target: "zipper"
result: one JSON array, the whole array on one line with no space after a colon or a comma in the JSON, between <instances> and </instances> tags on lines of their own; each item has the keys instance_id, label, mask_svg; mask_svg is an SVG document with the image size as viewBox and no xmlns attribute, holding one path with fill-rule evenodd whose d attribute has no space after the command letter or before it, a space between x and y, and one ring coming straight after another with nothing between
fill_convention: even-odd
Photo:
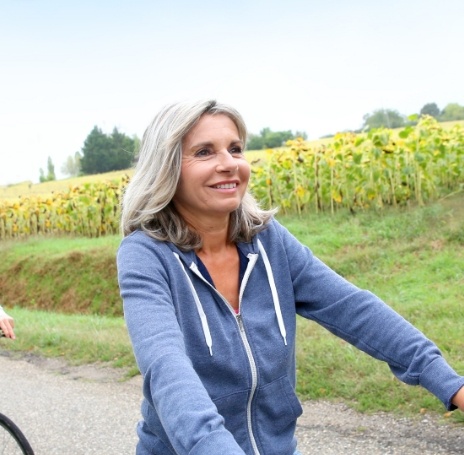
<instances>
[{"instance_id":1,"label":"zipper","mask_svg":"<svg viewBox=\"0 0 464 455\"><path fill-rule=\"evenodd\" d=\"M254 435L253 431L251 415L251 409L252 403L257 387L257 380L258 378L256 365L251 348L246 334L242 316L241 313L241 306L243 293L246 286L252 270L258 259L258 254L248 254L249 262L241 283L239 295L239 313L234 315L239 327L240 333L247 355L250 367L252 378L252 382L249 399L247 405L247 427L252 447L255 455L260 455Z\"/></svg>"},{"instance_id":2,"label":"zipper","mask_svg":"<svg viewBox=\"0 0 464 455\"><path fill-rule=\"evenodd\" d=\"M247 338L241 314L236 314L236 320L238 324L242 341L244 345L248 359L251 371L252 381L249 399L247 405L247 425L252 447L255 455L260 455L255 438L253 432L251 414L251 407L253 398L257 388L257 370L253 355L251 349L250 345Z\"/></svg>"},{"instance_id":3,"label":"zipper","mask_svg":"<svg viewBox=\"0 0 464 455\"><path fill-rule=\"evenodd\" d=\"M251 413L252 402L257 388L257 369L251 348L245 330L242 316L241 315L241 305L243 293L251 273L258 259L259 255L250 253L247 256L249 260L240 288L239 295L239 311L238 315L230 304L220 292L205 279L194 262L191 262L190 269L218 295L230 310L236 320L239 330L240 336L246 352L250 368L252 381L249 399L247 405L247 427L254 455L260 455L260 454L253 431Z\"/></svg>"}]
</instances>

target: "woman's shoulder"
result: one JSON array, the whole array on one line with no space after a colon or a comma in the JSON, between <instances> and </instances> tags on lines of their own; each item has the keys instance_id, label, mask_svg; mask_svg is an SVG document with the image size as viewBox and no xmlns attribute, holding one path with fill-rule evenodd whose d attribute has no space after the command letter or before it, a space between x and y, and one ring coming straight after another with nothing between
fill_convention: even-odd
<instances>
[{"instance_id":1,"label":"woman's shoulder","mask_svg":"<svg viewBox=\"0 0 464 455\"><path fill-rule=\"evenodd\" d=\"M125 249L134 247L136 245L148 245L152 243L152 241L149 236L140 230L136 230L124 236L121 240L119 244L118 251L120 251Z\"/></svg>"},{"instance_id":2,"label":"woman's shoulder","mask_svg":"<svg viewBox=\"0 0 464 455\"><path fill-rule=\"evenodd\" d=\"M263 239L269 238L270 239L276 236L280 238L288 232L288 231L278 220L273 217L268 222L263 230L258 234L258 238Z\"/></svg>"},{"instance_id":3,"label":"woman's shoulder","mask_svg":"<svg viewBox=\"0 0 464 455\"><path fill-rule=\"evenodd\" d=\"M182 257L187 256L189 259L193 253L192 252L188 253L182 251L176 246L172 242L160 240L153 237L147 233L141 230L135 230L122 239L118 248L118 257L127 256L156 256L160 258L164 257L169 262L175 258L175 255Z\"/></svg>"},{"instance_id":4,"label":"woman's shoulder","mask_svg":"<svg viewBox=\"0 0 464 455\"><path fill-rule=\"evenodd\" d=\"M132 252L136 252L140 253L144 251L151 254L157 254L170 250L168 243L158 240L141 230L136 230L122 238L118 248L118 256L130 254Z\"/></svg>"},{"instance_id":5,"label":"woman's shoulder","mask_svg":"<svg viewBox=\"0 0 464 455\"><path fill-rule=\"evenodd\" d=\"M288 228L276 219L274 218L267 223L267 227L256 236L254 243L256 243L259 239L263 245L267 249L280 248L288 252L292 253L299 250L304 247L302 244Z\"/></svg>"},{"instance_id":6,"label":"woman's shoulder","mask_svg":"<svg viewBox=\"0 0 464 455\"><path fill-rule=\"evenodd\" d=\"M137 229L123 237L119 245L139 243L140 244L156 245L159 247L167 243L159 240L151 236L147 232Z\"/></svg>"}]
</instances>

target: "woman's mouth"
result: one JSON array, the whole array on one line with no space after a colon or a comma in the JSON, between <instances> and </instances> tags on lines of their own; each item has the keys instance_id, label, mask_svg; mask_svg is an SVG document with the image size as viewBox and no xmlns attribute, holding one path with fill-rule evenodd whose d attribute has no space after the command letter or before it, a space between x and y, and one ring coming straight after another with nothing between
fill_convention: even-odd
<instances>
[{"instance_id":1,"label":"woman's mouth","mask_svg":"<svg viewBox=\"0 0 464 455\"><path fill-rule=\"evenodd\" d=\"M237 184L235 183L226 183L228 184L224 184L214 185L213 188L220 189L233 189L237 187Z\"/></svg>"}]
</instances>

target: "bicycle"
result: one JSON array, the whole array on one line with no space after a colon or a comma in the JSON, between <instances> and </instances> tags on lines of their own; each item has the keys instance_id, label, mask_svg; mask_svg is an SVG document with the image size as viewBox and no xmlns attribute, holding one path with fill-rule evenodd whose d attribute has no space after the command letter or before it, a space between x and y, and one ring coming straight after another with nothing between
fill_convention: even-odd
<instances>
[{"instance_id":1,"label":"bicycle","mask_svg":"<svg viewBox=\"0 0 464 455\"><path fill-rule=\"evenodd\" d=\"M13 421L0 412L0 454L11 455L34 455L34 452L30 444L25 436L18 426Z\"/></svg>"},{"instance_id":2,"label":"bicycle","mask_svg":"<svg viewBox=\"0 0 464 455\"><path fill-rule=\"evenodd\" d=\"M0 412L0 455L34 455L34 452L30 444L25 436L18 426L9 418ZM4 336L3 332L0 329L0 337Z\"/></svg>"}]
</instances>

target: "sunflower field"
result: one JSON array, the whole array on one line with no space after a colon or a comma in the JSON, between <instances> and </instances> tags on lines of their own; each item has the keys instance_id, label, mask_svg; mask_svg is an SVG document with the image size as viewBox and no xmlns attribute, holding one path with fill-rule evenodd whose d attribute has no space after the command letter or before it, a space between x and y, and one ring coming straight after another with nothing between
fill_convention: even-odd
<instances>
[{"instance_id":1,"label":"sunflower field","mask_svg":"<svg viewBox=\"0 0 464 455\"><path fill-rule=\"evenodd\" d=\"M447 130L431 117L424 117L414 126L410 126L398 131L387 129L376 129L363 134L339 133L330 142L312 147L304 140L293 140L288 142L286 147L278 151L269 150L263 162L255 164L251 186L252 192L265 208L278 206L281 213L298 213L328 211L333 212L340 209L358 210L403 205L414 203L421 205L454 192L464 190L464 129L459 123Z\"/></svg>"},{"instance_id":2,"label":"sunflower field","mask_svg":"<svg viewBox=\"0 0 464 455\"><path fill-rule=\"evenodd\" d=\"M380 210L388 206L422 205L445 196L464 190L464 129L460 123L446 129L432 117L422 117L415 126L409 126L400 130L378 129L363 133L338 133L331 141L314 144L298 139L289 141L284 148L267 150L264 156L252 162L250 189L263 208L279 207L281 214L299 214L348 210L352 211L373 209ZM119 178L109 181L93 182L71 187L67 191L53 193L48 196L22 196L14 200L0 199L0 240L42 235L67 235L93 237L119 233L120 202L123 191L130 178L126 173Z\"/></svg>"}]
</instances>

